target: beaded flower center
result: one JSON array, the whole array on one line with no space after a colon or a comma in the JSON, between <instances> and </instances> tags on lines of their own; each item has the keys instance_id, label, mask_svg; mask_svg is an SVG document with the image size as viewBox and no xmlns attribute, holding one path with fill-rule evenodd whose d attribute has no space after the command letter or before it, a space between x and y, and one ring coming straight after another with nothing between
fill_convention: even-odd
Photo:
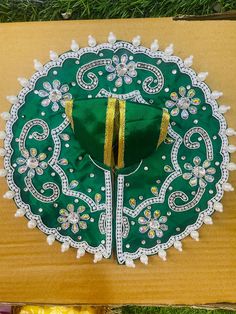
<instances>
[{"instance_id":1,"label":"beaded flower center","mask_svg":"<svg viewBox=\"0 0 236 314\"><path fill-rule=\"evenodd\" d=\"M203 167L199 166L195 166L193 169L193 171L192 171L194 175L198 178L201 178L205 176L206 172L206 171Z\"/></svg>"},{"instance_id":2,"label":"beaded flower center","mask_svg":"<svg viewBox=\"0 0 236 314\"><path fill-rule=\"evenodd\" d=\"M126 64L122 63L119 63L116 67L117 74L120 76L124 76L127 72L128 69L127 68Z\"/></svg>"},{"instance_id":3,"label":"beaded flower center","mask_svg":"<svg viewBox=\"0 0 236 314\"><path fill-rule=\"evenodd\" d=\"M153 219L152 219L149 224L150 229L156 230L160 228L160 224L157 220Z\"/></svg>"},{"instance_id":4,"label":"beaded flower center","mask_svg":"<svg viewBox=\"0 0 236 314\"><path fill-rule=\"evenodd\" d=\"M178 100L178 102L177 106L181 109L183 110L184 109L188 109L190 105L190 100L186 97L182 97L182 98Z\"/></svg>"},{"instance_id":5,"label":"beaded flower center","mask_svg":"<svg viewBox=\"0 0 236 314\"><path fill-rule=\"evenodd\" d=\"M79 217L77 213L73 212L69 214L68 217L68 221L72 224L78 223L79 219Z\"/></svg>"},{"instance_id":6,"label":"beaded flower center","mask_svg":"<svg viewBox=\"0 0 236 314\"><path fill-rule=\"evenodd\" d=\"M58 90L52 90L49 95L49 99L53 102L59 101L62 97L62 93Z\"/></svg>"},{"instance_id":7,"label":"beaded flower center","mask_svg":"<svg viewBox=\"0 0 236 314\"><path fill-rule=\"evenodd\" d=\"M39 163L38 159L35 157L29 157L27 161L27 166L32 169L34 169L38 167Z\"/></svg>"}]
</instances>

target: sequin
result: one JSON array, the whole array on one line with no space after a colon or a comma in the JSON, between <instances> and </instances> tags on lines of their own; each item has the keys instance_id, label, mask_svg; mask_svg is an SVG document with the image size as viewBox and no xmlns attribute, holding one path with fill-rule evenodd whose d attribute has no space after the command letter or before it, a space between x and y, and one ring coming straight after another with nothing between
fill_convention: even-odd
<instances>
[{"instance_id":1,"label":"sequin","mask_svg":"<svg viewBox=\"0 0 236 314\"><path fill-rule=\"evenodd\" d=\"M187 94L187 97L191 98L195 96L195 92L194 89L190 89Z\"/></svg>"},{"instance_id":2,"label":"sequin","mask_svg":"<svg viewBox=\"0 0 236 314\"><path fill-rule=\"evenodd\" d=\"M84 212L86 208L84 207L86 206L79 206L78 211L80 213Z\"/></svg>"},{"instance_id":3,"label":"sequin","mask_svg":"<svg viewBox=\"0 0 236 314\"><path fill-rule=\"evenodd\" d=\"M87 227L87 223L83 221L79 221L79 227L82 229L86 229Z\"/></svg>"},{"instance_id":4,"label":"sequin","mask_svg":"<svg viewBox=\"0 0 236 314\"><path fill-rule=\"evenodd\" d=\"M70 140L70 136L68 134L64 133L62 133L61 135L60 133L60 138L65 141L69 141Z\"/></svg>"},{"instance_id":5,"label":"sequin","mask_svg":"<svg viewBox=\"0 0 236 314\"><path fill-rule=\"evenodd\" d=\"M98 204L101 200L101 194L97 193L95 195L95 200Z\"/></svg>"},{"instance_id":6,"label":"sequin","mask_svg":"<svg viewBox=\"0 0 236 314\"><path fill-rule=\"evenodd\" d=\"M25 173L28 168L25 164L24 166L20 166L18 169L18 172L21 174Z\"/></svg>"},{"instance_id":7,"label":"sequin","mask_svg":"<svg viewBox=\"0 0 236 314\"><path fill-rule=\"evenodd\" d=\"M183 98L185 96L186 92L185 86L184 88L182 85L179 89L179 93Z\"/></svg>"},{"instance_id":8,"label":"sequin","mask_svg":"<svg viewBox=\"0 0 236 314\"><path fill-rule=\"evenodd\" d=\"M153 216L156 220L157 217L158 219L160 215L160 211L159 210L155 210Z\"/></svg>"},{"instance_id":9,"label":"sequin","mask_svg":"<svg viewBox=\"0 0 236 314\"><path fill-rule=\"evenodd\" d=\"M135 208L136 204L136 200L133 198L132 197L129 201L130 206L133 208Z\"/></svg>"},{"instance_id":10,"label":"sequin","mask_svg":"<svg viewBox=\"0 0 236 314\"><path fill-rule=\"evenodd\" d=\"M38 167L35 169L37 174L39 175L43 175L44 172L43 169L42 169L39 167Z\"/></svg>"},{"instance_id":11,"label":"sequin","mask_svg":"<svg viewBox=\"0 0 236 314\"><path fill-rule=\"evenodd\" d=\"M144 215L149 219L151 218L151 211L147 209L144 211Z\"/></svg>"},{"instance_id":12,"label":"sequin","mask_svg":"<svg viewBox=\"0 0 236 314\"><path fill-rule=\"evenodd\" d=\"M148 228L149 230L148 226L141 226L140 228L139 226L139 230L142 234L143 233L147 232Z\"/></svg>"},{"instance_id":13,"label":"sequin","mask_svg":"<svg viewBox=\"0 0 236 314\"><path fill-rule=\"evenodd\" d=\"M44 161L42 160L46 159L47 155L44 153L40 153L38 156L38 160L40 161Z\"/></svg>"},{"instance_id":14,"label":"sequin","mask_svg":"<svg viewBox=\"0 0 236 314\"><path fill-rule=\"evenodd\" d=\"M143 217L139 217L138 219L138 223L141 224L146 224L147 222L147 220Z\"/></svg>"},{"instance_id":15,"label":"sequin","mask_svg":"<svg viewBox=\"0 0 236 314\"><path fill-rule=\"evenodd\" d=\"M170 113L172 116L177 116L179 113L179 108L175 107L177 108L172 109Z\"/></svg>"},{"instance_id":16,"label":"sequin","mask_svg":"<svg viewBox=\"0 0 236 314\"><path fill-rule=\"evenodd\" d=\"M22 165L26 163L26 160L24 158L20 157L19 156L16 160L16 162L18 165Z\"/></svg>"},{"instance_id":17,"label":"sequin","mask_svg":"<svg viewBox=\"0 0 236 314\"><path fill-rule=\"evenodd\" d=\"M170 95L171 99L175 101L178 100L178 94L176 92L172 92Z\"/></svg>"},{"instance_id":18,"label":"sequin","mask_svg":"<svg viewBox=\"0 0 236 314\"><path fill-rule=\"evenodd\" d=\"M201 161L200 157L196 156L197 157L194 157L193 161L195 165L200 165Z\"/></svg>"},{"instance_id":19,"label":"sequin","mask_svg":"<svg viewBox=\"0 0 236 314\"><path fill-rule=\"evenodd\" d=\"M158 190L156 186L152 186L154 187L151 187L151 191L156 197L158 194Z\"/></svg>"},{"instance_id":20,"label":"sequin","mask_svg":"<svg viewBox=\"0 0 236 314\"><path fill-rule=\"evenodd\" d=\"M78 185L79 184L77 180L72 180L69 186L70 186L71 189L76 188Z\"/></svg>"},{"instance_id":21,"label":"sequin","mask_svg":"<svg viewBox=\"0 0 236 314\"><path fill-rule=\"evenodd\" d=\"M164 167L164 171L169 173L173 171L172 167L168 166L170 165L165 165Z\"/></svg>"},{"instance_id":22,"label":"sequin","mask_svg":"<svg viewBox=\"0 0 236 314\"><path fill-rule=\"evenodd\" d=\"M35 148L31 148L30 150L30 154L32 157L36 157L37 153L37 149Z\"/></svg>"},{"instance_id":23,"label":"sequin","mask_svg":"<svg viewBox=\"0 0 236 314\"><path fill-rule=\"evenodd\" d=\"M67 165L68 165L68 160L64 158L62 160L61 158L58 162L59 164L64 166Z\"/></svg>"},{"instance_id":24,"label":"sequin","mask_svg":"<svg viewBox=\"0 0 236 314\"><path fill-rule=\"evenodd\" d=\"M152 229L148 231L148 237L152 239L153 238L154 238L156 233L154 233L156 232Z\"/></svg>"}]
</instances>

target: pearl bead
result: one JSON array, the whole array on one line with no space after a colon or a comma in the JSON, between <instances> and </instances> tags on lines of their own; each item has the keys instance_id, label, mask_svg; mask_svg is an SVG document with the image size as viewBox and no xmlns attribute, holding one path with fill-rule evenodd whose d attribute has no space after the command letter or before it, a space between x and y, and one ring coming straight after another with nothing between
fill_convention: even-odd
<instances>
[{"instance_id":1,"label":"pearl bead","mask_svg":"<svg viewBox=\"0 0 236 314\"><path fill-rule=\"evenodd\" d=\"M184 60L184 64L186 67L190 67L193 63L193 56L192 55L190 56Z\"/></svg>"},{"instance_id":2,"label":"pearl bead","mask_svg":"<svg viewBox=\"0 0 236 314\"><path fill-rule=\"evenodd\" d=\"M5 177L7 174L7 170L5 169L0 169L0 177Z\"/></svg>"},{"instance_id":3,"label":"pearl bead","mask_svg":"<svg viewBox=\"0 0 236 314\"><path fill-rule=\"evenodd\" d=\"M50 244L50 246L54 243L55 239L55 236L52 234L51 234L47 236L47 242L49 246Z\"/></svg>"},{"instance_id":4,"label":"pearl bead","mask_svg":"<svg viewBox=\"0 0 236 314\"><path fill-rule=\"evenodd\" d=\"M76 258L78 259L83 256L85 255L85 249L84 248L80 248L77 250L77 254Z\"/></svg>"},{"instance_id":5,"label":"pearl bead","mask_svg":"<svg viewBox=\"0 0 236 314\"><path fill-rule=\"evenodd\" d=\"M148 259L147 255L141 255L140 258L141 263L145 264L146 266L148 263Z\"/></svg>"},{"instance_id":6,"label":"pearl bead","mask_svg":"<svg viewBox=\"0 0 236 314\"><path fill-rule=\"evenodd\" d=\"M220 108L218 109L221 114L223 114L230 110L231 108L231 107L226 105L222 105L218 107Z\"/></svg>"},{"instance_id":7,"label":"pearl bead","mask_svg":"<svg viewBox=\"0 0 236 314\"><path fill-rule=\"evenodd\" d=\"M211 217L209 216L205 216L203 219L203 221L204 223L209 225L213 224L213 221Z\"/></svg>"},{"instance_id":8,"label":"pearl bead","mask_svg":"<svg viewBox=\"0 0 236 314\"><path fill-rule=\"evenodd\" d=\"M204 81L208 75L208 72L200 72L197 76L197 77L200 81Z\"/></svg>"},{"instance_id":9,"label":"pearl bead","mask_svg":"<svg viewBox=\"0 0 236 314\"><path fill-rule=\"evenodd\" d=\"M79 50L79 46L77 42L74 40L72 40L71 45L71 49L73 52L77 52Z\"/></svg>"},{"instance_id":10,"label":"pearl bead","mask_svg":"<svg viewBox=\"0 0 236 314\"><path fill-rule=\"evenodd\" d=\"M108 41L109 43L114 44L116 41L116 37L113 32L110 32L108 36Z\"/></svg>"},{"instance_id":11,"label":"pearl bead","mask_svg":"<svg viewBox=\"0 0 236 314\"><path fill-rule=\"evenodd\" d=\"M18 81L22 87L27 87L29 82L26 78L22 77L17 78Z\"/></svg>"},{"instance_id":12,"label":"pearl bead","mask_svg":"<svg viewBox=\"0 0 236 314\"><path fill-rule=\"evenodd\" d=\"M68 242L64 242L63 244L62 242L61 249L62 254L63 253L67 251L68 251L70 246Z\"/></svg>"},{"instance_id":13,"label":"pearl bead","mask_svg":"<svg viewBox=\"0 0 236 314\"><path fill-rule=\"evenodd\" d=\"M12 96L6 96L7 102L8 100L11 104L15 104L19 101L18 100L17 96L14 96L10 95Z\"/></svg>"},{"instance_id":14,"label":"pearl bead","mask_svg":"<svg viewBox=\"0 0 236 314\"><path fill-rule=\"evenodd\" d=\"M156 38L151 44L150 48L152 52L156 52L159 48L158 40Z\"/></svg>"},{"instance_id":15,"label":"pearl bead","mask_svg":"<svg viewBox=\"0 0 236 314\"><path fill-rule=\"evenodd\" d=\"M58 54L55 52L51 50L50 50L49 54L50 58L52 61L56 61L58 58Z\"/></svg>"},{"instance_id":16,"label":"pearl bead","mask_svg":"<svg viewBox=\"0 0 236 314\"><path fill-rule=\"evenodd\" d=\"M232 153L236 152L236 146L234 145L229 145L228 148L228 152L231 153Z\"/></svg>"},{"instance_id":17,"label":"pearl bead","mask_svg":"<svg viewBox=\"0 0 236 314\"><path fill-rule=\"evenodd\" d=\"M160 249L158 253L158 256L164 261L166 261L166 257L167 255L165 250L161 249Z\"/></svg>"},{"instance_id":18,"label":"pearl bead","mask_svg":"<svg viewBox=\"0 0 236 314\"><path fill-rule=\"evenodd\" d=\"M224 191L230 192L235 190L234 189L234 188L230 183L226 182L228 183L223 183L222 187Z\"/></svg>"},{"instance_id":19,"label":"pearl bead","mask_svg":"<svg viewBox=\"0 0 236 314\"><path fill-rule=\"evenodd\" d=\"M44 69L43 64L41 63L36 59L33 60L35 70L38 71L43 71Z\"/></svg>"},{"instance_id":20,"label":"pearl bead","mask_svg":"<svg viewBox=\"0 0 236 314\"><path fill-rule=\"evenodd\" d=\"M91 47L95 47L96 45L96 39L90 35L88 37L88 45Z\"/></svg>"},{"instance_id":21,"label":"pearl bead","mask_svg":"<svg viewBox=\"0 0 236 314\"><path fill-rule=\"evenodd\" d=\"M4 148L0 148L0 157L4 157L6 154L6 150Z\"/></svg>"},{"instance_id":22,"label":"pearl bead","mask_svg":"<svg viewBox=\"0 0 236 314\"><path fill-rule=\"evenodd\" d=\"M138 47L140 45L141 41L141 37L139 35L135 37L132 39L132 44L136 47Z\"/></svg>"},{"instance_id":23,"label":"pearl bead","mask_svg":"<svg viewBox=\"0 0 236 314\"><path fill-rule=\"evenodd\" d=\"M2 112L0 116L1 116L2 119L6 121L10 119L11 116L9 112Z\"/></svg>"},{"instance_id":24,"label":"pearl bead","mask_svg":"<svg viewBox=\"0 0 236 314\"><path fill-rule=\"evenodd\" d=\"M236 164L232 162L231 162L227 164L227 169L231 171L232 171L236 170Z\"/></svg>"},{"instance_id":25,"label":"pearl bead","mask_svg":"<svg viewBox=\"0 0 236 314\"><path fill-rule=\"evenodd\" d=\"M191 231L190 235L194 240L199 241L199 232L195 230L193 231Z\"/></svg>"},{"instance_id":26,"label":"pearl bead","mask_svg":"<svg viewBox=\"0 0 236 314\"><path fill-rule=\"evenodd\" d=\"M25 209L23 208L18 208L17 211L16 211L14 216L17 218L19 217L23 217L25 214Z\"/></svg>"},{"instance_id":27,"label":"pearl bead","mask_svg":"<svg viewBox=\"0 0 236 314\"><path fill-rule=\"evenodd\" d=\"M164 53L167 55L172 55L173 53L173 47L174 47L172 43L170 45L166 47Z\"/></svg>"},{"instance_id":28,"label":"pearl bead","mask_svg":"<svg viewBox=\"0 0 236 314\"><path fill-rule=\"evenodd\" d=\"M181 242L177 240L177 241L174 242L174 246L178 251L182 251L182 243Z\"/></svg>"},{"instance_id":29,"label":"pearl bead","mask_svg":"<svg viewBox=\"0 0 236 314\"><path fill-rule=\"evenodd\" d=\"M131 258L127 258L125 262L125 265L130 268L135 268L135 266L134 262Z\"/></svg>"},{"instance_id":30,"label":"pearl bead","mask_svg":"<svg viewBox=\"0 0 236 314\"><path fill-rule=\"evenodd\" d=\"M94 256L94 258L93 262L96 263L97 263L97 262L102 260L102 256L103 257L101 252L96 252Z\"/></svg>"},{"instance_id":31,"label":"pearl bead","mask_svg":"<svg viewBox=\"0 0 236 314\"><path fill-rule=\"evenodd\" d=\"M225 134L228 136L235 136L236 135L236 131L232 128L228 128L227 130L226 128Z\"/></svg>"},{"instance_id":32,"label":"pearl bead","mask_svg":"<svg viewBox=\"0 0 236 314\"><path fill-rule=\"evenodd\" d=\"M218 202L215 202L213 206L214 210L218 211L219 212L223 212L223 207L222 203Z\"/></svg>"},{"instance_id":33,"label":"pearl bead","mask_svg":"<svg viewBox=\"0 0 236 314\"><path fill-rule=\"evenodd\" d=\"M37 224L35 220L29 220L27 224L28 228L31 229L35 228Z\"/></svg>"},{"instance_id":34,"label":"pearl bead","mask_svg":"<svg viewBox=\"0 0 236 314\"><path fill-rule=\"evenodd\" d=\"M219 97L223 96L223 93L219 91L216 90L211 93L211 98L214 100L218 99Z\"/></svg>"},{"instance_id":35,"label":"pearl bead","mask_svg":"<svg viewBox=\"0 0 236 314\"><path fill-rule=\"evenodd\" d=\"M4 140L6 138L6 134L5 131L0 131L0 140Z\"/></svg>"},{"instance_id":36,"label":"pearl bead","mask_svg":"<svg viewBox=\"0 0 236 314\"><path fill-rule=\"evenodd\" d=\"M15 195L15 192L13 191L7 191L3 196L3 198L8 199L13 199Z\"/></svg>"}]
</instances>

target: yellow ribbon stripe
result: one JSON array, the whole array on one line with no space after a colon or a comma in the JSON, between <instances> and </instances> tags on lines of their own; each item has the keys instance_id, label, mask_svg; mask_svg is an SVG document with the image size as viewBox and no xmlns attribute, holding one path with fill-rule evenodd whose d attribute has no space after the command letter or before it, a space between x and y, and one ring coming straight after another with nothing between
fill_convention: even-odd
<instances>
[{"instance_id":1,"label":"yellow ribbon stripe","mask_svg":"<svg viewBox=\"0 0 236 314\"><path fill-rule=\"evenodd\" d=\"M120 123L119 131L118 146L118 156L117 167L119 168L123 168L124 166L124 159L125 141L125 117L126 105L126 101L124 100L119 100L119 105Z\"/></svg>"},{"instance_id":2,"label":"yellow ribbon stripe","mask_svg":"<svg viewBox=\"0 0 236 314\"><path fill-rule=\"evenodd\" d=\"M160 133L158 142L157 147L163 142L166 137L168 129L168 128L170 117L169 113L165 110L163 110L163 114L162 118L161 125Z\"/></svg>"},{"instance_id":3,"label":"yellow ribbon stripe","mask_svg":"<svg viewBox=\"0 0 236 314\"><path fill-rule=\"evenodd\" d=\"M73 100L67 100L65 103L65 112L67 117L71 124L73 131L74 129L74 124L72 115L73 107Z\"/></svg>"},{"instance_id":4,"label":"yellow ribbon stripe","mask_svg":"<svg viewBox=\"0 0 236 314\"><path fill-rule=\"evenodd\" d=\"M105 137L104 150L104 164L110 167L112 166L113 162L112 163L113 149L112 151L113 143L113 137L114 125L115 111L116 103L117 99L113 98L108 98L108 101L106 115Z\"/></svg>"}]
</instances>

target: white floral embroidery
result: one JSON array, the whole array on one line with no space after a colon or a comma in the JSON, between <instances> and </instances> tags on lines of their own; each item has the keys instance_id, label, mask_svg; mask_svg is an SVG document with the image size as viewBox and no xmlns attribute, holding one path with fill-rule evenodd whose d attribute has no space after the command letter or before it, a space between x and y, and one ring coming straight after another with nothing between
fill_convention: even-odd
<instances>
[{"instance_id":1,"label":"white floral embroidery","mask_svg":"<svg viewBox=\"0 0 236 314\"><path fill-rule=\"evenodd\" d=\"M211 165L211 164L209 160L205 160L201 166L201 161L200 157L196 156L193 160L193 167L190 163L186 163L185 162L184 167L186 170L190 170L190 172L185 173L184 172L183 177L185 180L189 180L189 184L193 187L199 184L200 187L203 188L207 185L207 182L211 182L210 183L214 181L214 177L211 175L215 174L216 170L215 168L209 166Z\"/></svg>"},{"instance_id":2,"label":"white floral embroidery","mask_svg":"<svg viewBox=\"0 0 236 314\"><path fill-rule=\"evenodd\" d=\"M29 151L25 149L21 151L22 157L18 157L16 161L17 165L19 166L17 171L21 174L25 173L28 169L27 177L33 178L37 172L38 175L42 175L44 173L44 169L46 169L48 165L44 160L46 159L47 155L43 153L38 154L37 149L35 148L31 148L30 151Z\"/></svg>"},{"instance_id":3,"label":"white floral embroidery","mask_svg":"<svg viewBox=\"0 0 236 314\"><path fill-rule=\"evenodd\" d=\"M172 92L170 95L171 100L167 100L165 104L167 108L173 108L170 113L173 116L177 116L180 112L181 118L186 119L188 119L189 115L189 113L192 114L196 114L197 112L197 107L200 103L200 99L198 98L192 98L196 95L194 89L190 89L187 93L187 96L186 93L186 88L182 86L179 88L179 92L180 98L176 92ZM172 107L177 106L174 108Z\"/></svg>"},{"instance_id":4,"label":"white floral embroidery","mask_svg":"<svg viewBox=\"0 0 236 314\"><path fill-rule=\"evenodd\" d=\"M110 72L110 73L107 77L108 81L112 81L117 77L115 84L118 88L119 87L123 85L123 79L126 84L131 84L132 82L132 78L137 76L136 65L136 64L133 60L128 63L128 56L125 54L123 54L120 59L117 55L114 55L112 59L113 63L110 64L105 67L108 72Z\"/></svg>"},{"instance_id":5,"label":"white floral embroidery","mask_svg":"<svg viewBox=\"0 0 236 314\"><path fill-rule=\"evenodd\" d=\"M156 237L155 236L159 238L163 236L163 231L164 231L168 230L168 226L164 223L167 222L167 217L165 216L161 216L160 218L160 212L159 210L155 210L153 214L153 219L152 216L151 211L148 209L147 208L144 212L144 216L146 217L139 217L138 222L143 225L140 228L139 226L139 231L142 233L144 233L148 231L148 237L152 239L152 238Z\"/></svg>"},{"instance_id":6,"label":"white floral embroidery","mask_svg":"<svg viewBox=\"0 0 236 314\"><path fill-rule=\"evenodd\" d=\"M74 234L78 232L80 228L81 229L87 229L87 225L86 220L89 220L90 218L89 214L85 214L79 215L85 211L85 206L79 206L76 212L73 204L68 204L66 209L60 209L59 214L62 215L58 217L58 222L61 223L61 226L63 230L67 230L70 226L71 224L71 230Z\"/></svg>"},{"instance_id":7,"label":"white floral embroidery","mask_svg":"<svg viewBox=\"0 0 236 314\"><path fill-rule=\"evenodd\" d=\"M59 80L54 80L52 84L52 86L49 82L45 82L44 81L43 86L45 90L39 90L38 93L39 97L46 98L42 100L41 105L45 107L49 106L52 101L52 110L54 111L58 111L59 109L59 105L60 103L63 107L65 106L65 102L66 100L70 100L72 99L72 95L70 93L66 93L69 91L69 85L65 84L61 86L61 84Z\"/></svg>"}]
</instances>

